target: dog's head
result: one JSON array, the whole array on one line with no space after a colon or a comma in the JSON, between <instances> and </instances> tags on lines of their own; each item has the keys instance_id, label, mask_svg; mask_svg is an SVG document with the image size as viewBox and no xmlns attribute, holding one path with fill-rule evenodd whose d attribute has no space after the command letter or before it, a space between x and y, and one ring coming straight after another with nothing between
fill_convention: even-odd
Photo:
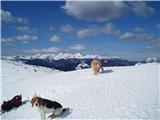
<instances>
[{"instance_id":1,"label":"dog's head","mask_svg":"<svg viewBox=\"0 0 160 120\"><path fill-rule=\"evenodd\" d=\"M39 106L40 104L40 98L35 96L31 99L32 108L34 106Z\"/></svg>"},{"instance_id":2,"label":"dog's head","mask_svg":"<svg viewBox=\"0 0 160 120\"><path fill-rule=\"evenodd\" d=\"M11 99L13 100L11 101L21 101L22 99L22 95L20 94L21 95L17 95Z\"/></svg>"}]
</instances>

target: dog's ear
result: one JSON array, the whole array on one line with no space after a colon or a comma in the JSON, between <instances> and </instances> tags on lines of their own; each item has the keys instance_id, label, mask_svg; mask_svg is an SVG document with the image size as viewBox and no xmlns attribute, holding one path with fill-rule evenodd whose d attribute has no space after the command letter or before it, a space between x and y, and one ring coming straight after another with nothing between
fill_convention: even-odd
<instances>
[{"instance_id":1,"label":"dog's ear","mask_svg":"<svg viewBox=\"0 0 160 120\"><path fill-rule=\"evenodd\" d=\"M30 102L33 108L34 104L34 99L33 97L30 101Z\"/></svg>"},{"instance_id":2,"label":"dog's ear","mask_svg":"<svg viewBox=\"0 0 160 120\"><path fill-rule=\"evenodd\" d=\"M33 108L34 105L33 102L32 104L31 102Z\"/></svg>"}]
</instances>

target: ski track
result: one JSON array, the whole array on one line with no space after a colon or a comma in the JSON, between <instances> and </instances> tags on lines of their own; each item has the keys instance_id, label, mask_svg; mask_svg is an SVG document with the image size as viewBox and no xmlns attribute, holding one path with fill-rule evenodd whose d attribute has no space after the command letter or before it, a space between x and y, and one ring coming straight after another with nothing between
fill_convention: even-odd
<instances>
[{"instance_id":1,"label":"ski track","mask_svg":"<svg viewBox=\"0 0 160 120\"><path fill-rule=\"evenodd\" d=\"M11 63L10 62L2 61L2 100L7 100L18 94L22 94L23 100L30 100L34 94L36 94L46 98L60 102L64 107L68 107L72 109L72 113L67 116L63 118L55 118L58 119L116 119L149 119L158 120L160 111L159 106L159 63L146 64L137 66L119 67L108 67L104 68L104 73L94 76L91 69L86 69L69 72L43 72L43 70L39 70L36 72L33 71L34 67L29 67L29 65L27 69L22 69L22 67ZM2 115L2 119L40 119L40 114L36 108L32 108L30 103L28 102L17 109Z\"/></svg>"}]
</instances>

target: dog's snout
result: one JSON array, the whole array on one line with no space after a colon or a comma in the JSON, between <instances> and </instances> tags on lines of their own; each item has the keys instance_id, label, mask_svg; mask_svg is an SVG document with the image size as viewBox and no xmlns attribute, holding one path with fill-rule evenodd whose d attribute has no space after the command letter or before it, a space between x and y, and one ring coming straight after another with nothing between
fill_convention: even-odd
<instances>
[{"instance_id":1,"label":"dog's snout","mask_svg":"<svg viewBox=\"0 0 160 120\"><path fill-rule=\"evenodd\" d=\"M35 106L38 106L38 103L35 103Z\"/></svg>"}]
</instances>

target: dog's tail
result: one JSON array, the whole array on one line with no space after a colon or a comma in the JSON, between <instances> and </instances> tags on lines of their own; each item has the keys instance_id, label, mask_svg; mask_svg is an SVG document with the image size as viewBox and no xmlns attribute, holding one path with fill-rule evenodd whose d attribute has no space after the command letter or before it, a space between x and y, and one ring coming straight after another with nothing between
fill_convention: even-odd
<instances>
[{"instance_id":1,"label":"dog's tail","mask_svg":"<svg viewBox=\"0 0 160 120\"><path fill-rule=\"evenodd\" d=\"M72 112L73 110L70 108L63 108L63 109L62 113L68 111L68 112Z\"/></svg>"}]
</instances>

